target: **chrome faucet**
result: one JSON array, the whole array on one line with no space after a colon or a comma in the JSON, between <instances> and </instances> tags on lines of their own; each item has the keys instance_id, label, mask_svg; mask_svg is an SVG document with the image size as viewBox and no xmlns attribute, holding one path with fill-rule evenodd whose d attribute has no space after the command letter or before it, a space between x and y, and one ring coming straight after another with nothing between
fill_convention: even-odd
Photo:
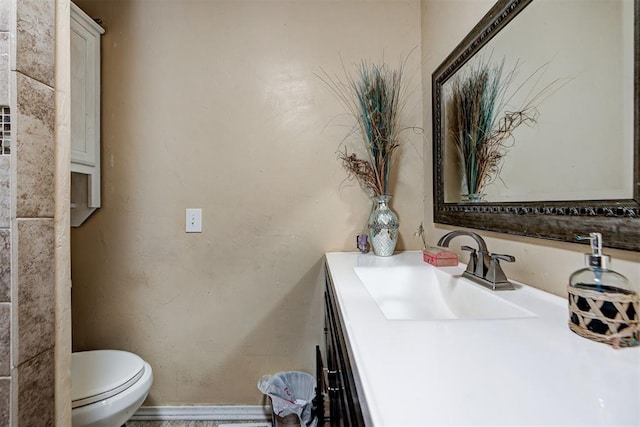
<instances>
[{"instance_id":1,"label":"chrome faucet","mask_svg":"<svg viewBox=\"0 0 640 427\"><path fill-rule=\"evenodd\" d=\"M514 262L516 258L510 255L498 254L491 254L488 250L485 242L481 236L474 232L461 230L457 230L448 233L439 240L437 245L443 247L448 247L451 240L458 236L468 236L474 239L478 246L477 250L468 246L462 246L461 249L470 252L469 262L463 276L473 281L493 290L511 290L516 288L513 285L507 278L500 265L499 261L502 260L509 262Z\"/></svg>"}]
</instances>

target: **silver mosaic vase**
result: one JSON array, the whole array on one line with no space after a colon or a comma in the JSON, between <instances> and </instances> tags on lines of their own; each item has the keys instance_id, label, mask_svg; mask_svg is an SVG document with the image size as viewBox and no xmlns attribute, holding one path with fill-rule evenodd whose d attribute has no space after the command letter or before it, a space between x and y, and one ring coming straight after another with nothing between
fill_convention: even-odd
<instances>
[{"instance_id":1,"label":"silver mosaic vase","mask_svg":"<svg viewBox=\"0 0 640 427\"><path fill-rule=\"evenodd\" d=\"M468 194L462 194L462 202L469 203L481 203L487 201L485 200L486 194L484 193L470 193Z\"/></svg>"},{"instance_id":2,"label":"silver mosaic vase","mask_svg":"<svg viewBox=\"0 0 640 427\"><path fill-rule=\"evenodd\" d=\"M398 229L399 225L397 216L389 207L388 203L391 197L390 195L373 196L373 207L368 221L369 235L369 239L373 248L375 255L380 256L391 256L394 252L398 238Z\"/></svg>"}]
</instances>

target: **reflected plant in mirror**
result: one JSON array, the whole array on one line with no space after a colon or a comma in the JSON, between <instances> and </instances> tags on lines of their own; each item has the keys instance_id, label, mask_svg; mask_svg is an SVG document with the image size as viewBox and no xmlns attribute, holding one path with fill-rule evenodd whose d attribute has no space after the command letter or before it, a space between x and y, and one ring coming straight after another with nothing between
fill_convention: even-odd
<instances>
[{"instance_id":1,"label":"reflected plant in mirror","mask_svg":"<svg viewBox=\"0 0 640 427\"><path fill-rule=\"evenodd\" d=\"M598 230L610 247L640 251L640 83L640 0L596 0L573 2L534 0L498 0L482 19L432 73L434 204L434 222L453 225L556 240L575 241L575 236ZM511 70L517 60L523 77L530 75L542 64L549 64L537 87L544 88L556 78L562 78L548 94L538 111L532 111L535 124L531 126L518 126L503 150L495 175L487 179L482 192L487 194L483 203L471 203L461 197L473 184L462 185L463 176L452 130L454 126L453 87L457 78L463 79L478 62L491 57L504 60L504 71ZM514 99L512 111L527 105ZM521 81L513 81L512 88L517 89ZM521 89L522 95L529 94L529 89ZM498 111L495 115L500 119L504 115Z\"/></svg>"},{"instance_id":2,"label":"reflected plant in mirror","mask_svg":"<svg viewBox=\"0 0 640 427\"><path fill-rule=\"evenodd\" d=\"M499 178L501 167L509 148L515 144L514 130L523 124L534 125L539 114L538 106L562 84L558 78L536 92L537 83L549 64L544 64L522 82L518 82L519 60L509 72L504 72L505 59L496 65L482 59L471 65L464 71L455 75L451 81L452 115L451 140L455 146L461 171L463 187L462 201L479 202L484 200L484 188ZM519 96L522 92L526 92L524 100L518 101Z\"/></svg>"}]
</instances>

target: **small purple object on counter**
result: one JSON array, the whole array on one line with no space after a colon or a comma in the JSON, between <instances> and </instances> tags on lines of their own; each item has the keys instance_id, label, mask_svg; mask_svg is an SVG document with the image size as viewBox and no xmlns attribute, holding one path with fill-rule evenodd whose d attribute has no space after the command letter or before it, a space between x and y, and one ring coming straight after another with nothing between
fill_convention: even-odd
<instances>
[{"instance_id":1,"label":"small purple object on counter","mask_svg":"<svg viewBox=\"0 0 640 427\"><path fill-rule=\"evenodd\" d=\"M368 251L368 235L366 234L361 234L357 235L357 248L363 253L367 253Z\"/></svg>"}]
</instances>

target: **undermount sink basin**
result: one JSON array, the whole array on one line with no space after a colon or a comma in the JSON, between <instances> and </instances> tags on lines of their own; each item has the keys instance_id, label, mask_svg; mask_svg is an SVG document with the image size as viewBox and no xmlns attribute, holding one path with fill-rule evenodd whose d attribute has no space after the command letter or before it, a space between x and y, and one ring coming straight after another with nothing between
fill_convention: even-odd
<instances>
[{"instance_id":1,"label":"undermount sink basin","mask_svg":"<svg viewBox=\"0 0 640 427\"><path fill-rule=\"evenodd\" d=\"M452 275L427 266L396 266L392 267L354 267L355 272L386 318L392 320L435 320L458 319L462 320L481 319L507 319L535 317L532 313L498 296L496 292L483 288L464 278ZM513 290L497 292L518 292Z\"/></svg>"}]
</instances>

